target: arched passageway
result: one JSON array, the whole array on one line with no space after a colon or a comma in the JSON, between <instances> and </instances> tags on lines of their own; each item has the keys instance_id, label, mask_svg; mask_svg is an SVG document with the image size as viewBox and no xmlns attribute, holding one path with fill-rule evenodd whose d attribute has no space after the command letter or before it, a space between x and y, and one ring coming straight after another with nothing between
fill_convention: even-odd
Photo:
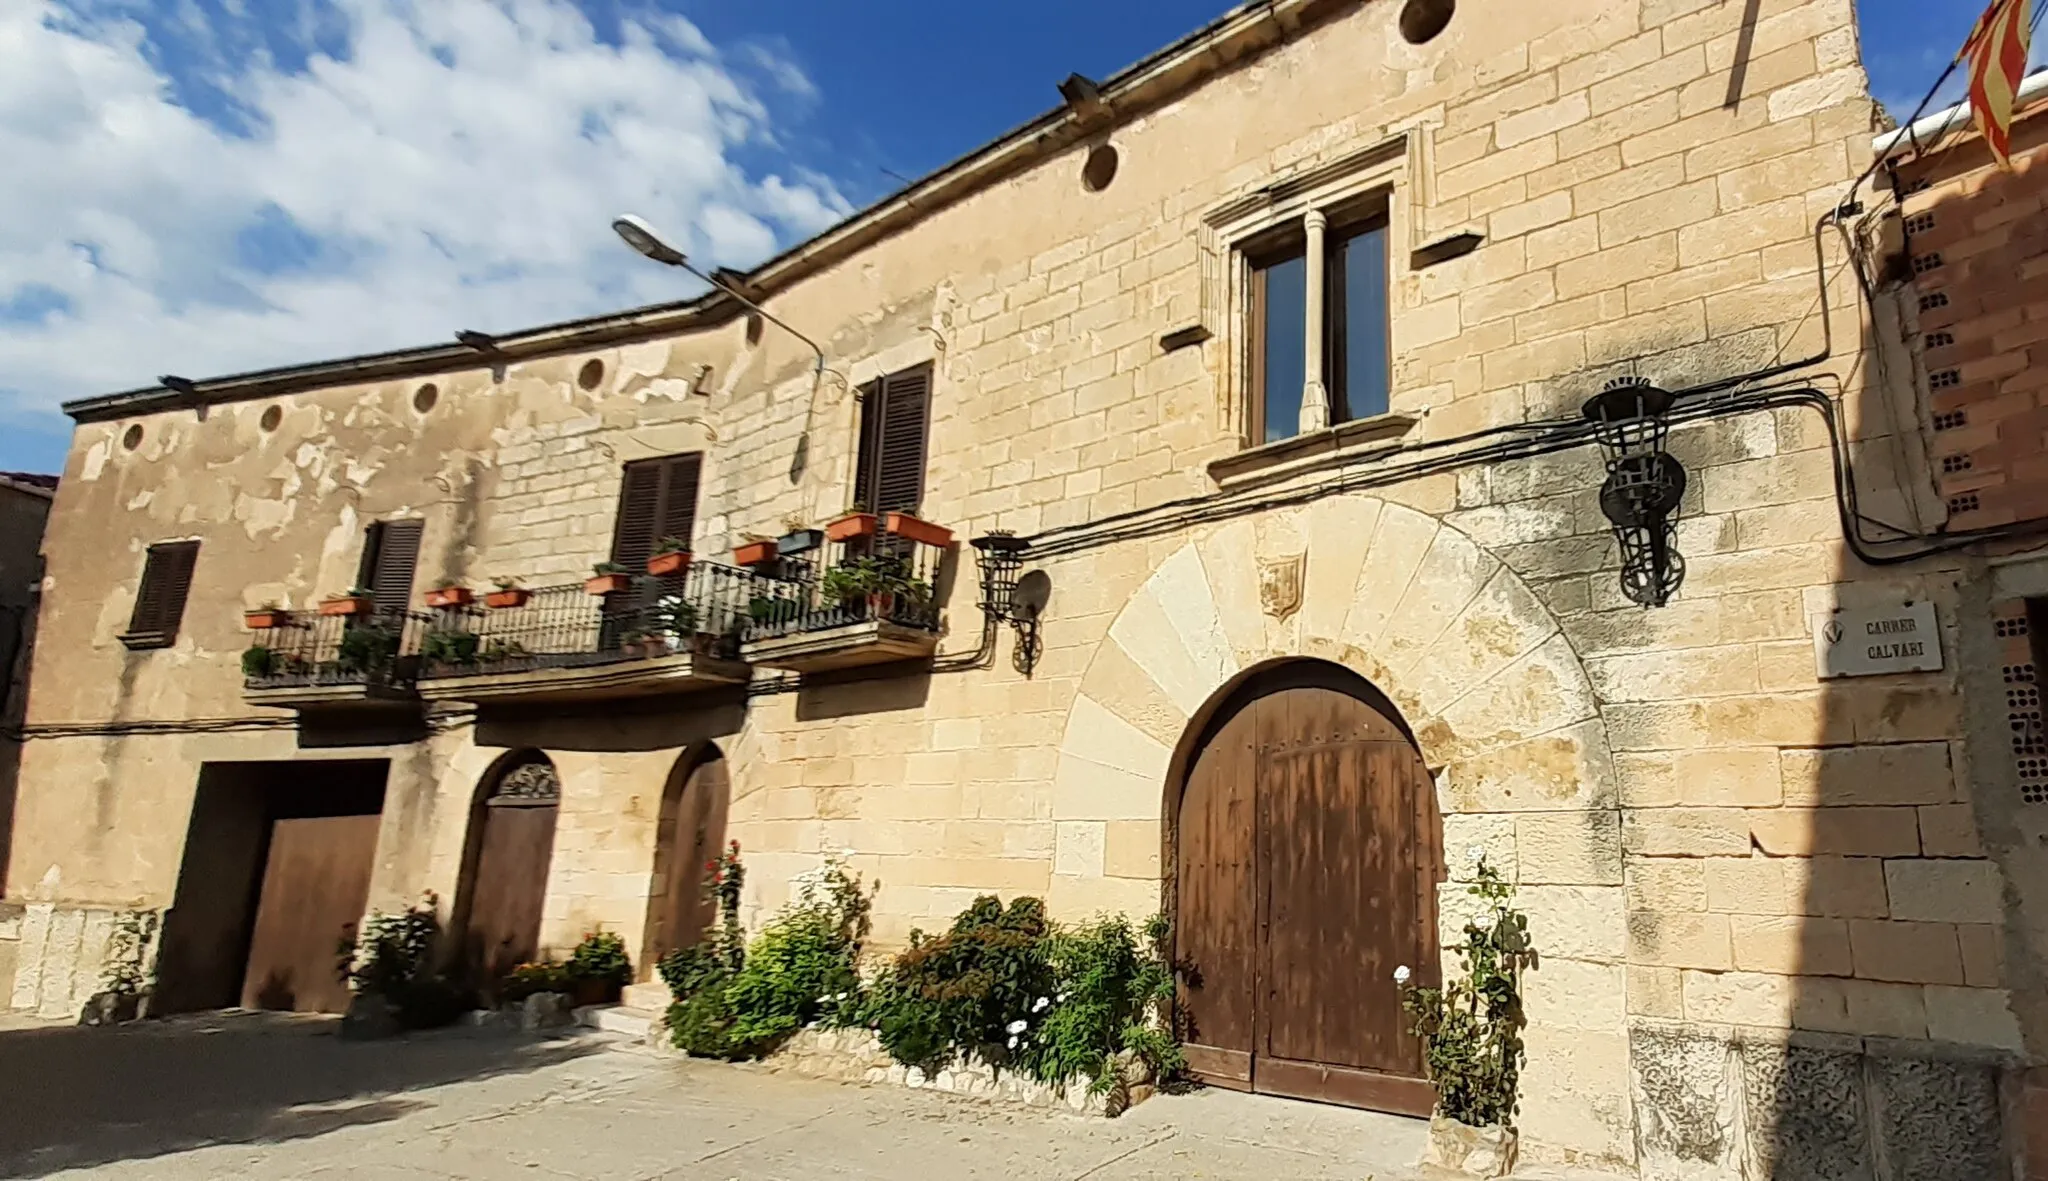
<instances>
[{"instance_id":1,"label":"arched passageway","mask_svg":"<svg viewBox=\"0 0 2048 1181\"><path fill-rule=\"evenodd\" d=\"M1214 1085L1425 1115L1434 1098L1393 974L1404 965L1424 982L1437 979L1436 886L1443 877L1440 824L1432 781L1399 710L1370 683L1334 663L1301 659L1264 667L1226 688L1190 722L1192 742L1184 742L1177 793L1168 810L1181 1009L1190 1064Z\"/></svg>"}]
</instances>

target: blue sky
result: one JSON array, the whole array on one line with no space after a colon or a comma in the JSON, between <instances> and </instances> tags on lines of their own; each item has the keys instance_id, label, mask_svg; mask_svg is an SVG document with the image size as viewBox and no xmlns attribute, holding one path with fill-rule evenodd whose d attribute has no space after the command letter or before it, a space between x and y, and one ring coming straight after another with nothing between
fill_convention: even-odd
<instances>
[{"instance_id":1,"label":"blue sky","mask_svg":"<svg viewBox=\"0 0 2048 1181\"><path fill-rule=\"evenodd\" d=\"M1229 9L1221 0L878 0L123 0L0 0L0 157L28 165L0 172L0 468L57 470L69 431L58 401L146 384L165 372L193 377L447 339L458 328L502 329L674 297L685 292L670 273L627 255L605 228L612 212L641 211L707 262L744 267L1055 105L1055 83L1072 71L1103 78ZM1892 105L1916 102L1974 20L1979 0L1858 0L1874 91Z\"/></svg>"}]
</instances>

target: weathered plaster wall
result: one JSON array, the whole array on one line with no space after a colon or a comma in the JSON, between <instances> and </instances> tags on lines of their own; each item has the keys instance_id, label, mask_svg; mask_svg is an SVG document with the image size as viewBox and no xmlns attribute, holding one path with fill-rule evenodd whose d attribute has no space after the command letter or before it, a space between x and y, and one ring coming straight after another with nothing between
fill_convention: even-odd
<instances>
[{"instance_id":1,"label":"weathered plaster wall","mask_svg":"<svg viewBox=\"0 0 2048 1181\"><path fill-rule=\"evenodd\" d=\"M514 745L544 749L561 772L563 803L542 938L558 950L599 924L639 945L663 780L692 744L716 740L732 764L732 831L748 848L750 915L782 902L792 876L842 848L879 891L878 941L941 923L979 892L1045 893L1060 915L1157 905L1164 761L1188 715L1235 670L1270 655L1316 655L1354 666L1403 704L1440 778L1448 850L1480 845L1515 867L1548 962L1532 981L1527 1135L1537 1156L1642 1164L1649 1175L1735 1176L1780 1111L1724 1092L1754 1046L1831 1033L1859 1064L1869 1035L1921 1052L2022 1053L2000 959L1999 871L1976 844L1956 674L1818 684L1807 616L1838 601L1932 597L1954 642L1970 626L1946 570L1874 576L1842 552L1827 437L1812 411L1782 409L1683 429L1672 448L1694 474L1680 537L1689 579L1673 604L1647 613L1621 598L1591 450L1466 468L1199 527L1165 528L1043 561L1056 585L1035 676L994 668L826 687L724 707L472 725L396 750L373 906L456 888L470 801L490 762ZM1679 387L1814 353L1833 317L1832 391L1856 440L1864 509L1880 516L1913 500L1891 416L1862 386L1861 315L1846 275L1817 297L1813 229L1865 162L1871 121L1848 0L1763 0L1746 36L1739 7L1691 0L1571 1L1462 13L1439 42L1410 48L1389 32L1396 6L1374 3L1111 133L1124 163L1107 191L1083 191L1077 150L985 191L771 299L771 310L825 342L831 371L814 385L809 353L771 326L750 346L742 327L540 362L293 395L270 433L261 401L146 417L138 449L121 447L126 421L80 427L58 504L32 723L239 716L240 607L271 597L301 606L349 585L367 520L413 514L428 521L420 578L573 580L606 553L622 463L700 447L708 456L697 550L845 504L860 382L935 361L928 516L966 536L997 526L1028 533L1214 490L1203 464L1239 449L1231 359L1242 335L1219 303L1207 213L1428 124L1430 145L1392 171L1394 409L1418 417L1417 442L1563 413L1619 371ZM164 904L201 760L293 757L288 732L37 740L7 898L76 908ZM205 541L178 645L137 655L118 646L147 543L186 535ZM1307 555L1301 609L1269 617L1256 595L1258 562ZM1404 247L1457 225L1486 233L1474 254L1418 272ZM966 577L948 603L946 652L972 649L980 624ZM1201 322L1216 338L1162 354L1159 336Z\"/></svg>"}]
</instances>

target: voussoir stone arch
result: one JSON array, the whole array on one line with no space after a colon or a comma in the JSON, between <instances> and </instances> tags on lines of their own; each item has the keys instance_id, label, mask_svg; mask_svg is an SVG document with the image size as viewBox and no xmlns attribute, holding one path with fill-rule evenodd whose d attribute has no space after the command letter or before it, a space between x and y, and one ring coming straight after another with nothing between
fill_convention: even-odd
<instances>
[{"instance_id":1,"label":"voussoir stone arch","mask_svg":"<svg viewBox=\"0 0 2048 1181\"><path fill-rule=\"evenodd\" d=\"M1055 857L1051 902L1062 914L1118 909L1139 913L1160 904L1160 817L1188 725L1244 671L1282 658L1315 657L1342 664L1368 679L1400 707L1437 782L1448 856L1456 876L1481 848L1523 882L1619 887L1621 870L1613 768L1592 685L1553 615L1514 572L1466 535L1423 511L1355 494L1215 527L1168 556L1120 609L1086 670L1063 733L1054 787ZM1276 571L1270 593L1262 599L1262 569ZM1298 558L1298 598L1288 593Z\"/></svg>"}]
</instances>

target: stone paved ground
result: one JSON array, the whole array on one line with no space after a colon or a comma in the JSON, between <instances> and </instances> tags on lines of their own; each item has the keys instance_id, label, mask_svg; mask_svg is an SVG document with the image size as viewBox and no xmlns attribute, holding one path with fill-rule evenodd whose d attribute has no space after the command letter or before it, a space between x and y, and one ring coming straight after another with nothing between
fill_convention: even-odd
<instances>
[{"instance_id":1,"label":"stone paved ground","mask_svg":"<svg viewBox=\"0 0 2048 1181\"><path fill-rule=\"evenodd\" d=\"M130 1177L159 1179L306 1178L423 1181L428 1178L733 1179L889 1178L893 1181L1078 1181L1082 1178L1334 1178L1406 1181L1421 1133L1415 1121L1322 1106L1215 1092L1157 1099L1114 1121L998 1106L904 1090L813 1081L764 1069L679 1060L583 1032L546 1038L495 1030L453 1030L382 1043L342 1043L328 1020L225 1014L100 1031L0 1020L0 1176Z\"/></svg>"}]
</instances>

